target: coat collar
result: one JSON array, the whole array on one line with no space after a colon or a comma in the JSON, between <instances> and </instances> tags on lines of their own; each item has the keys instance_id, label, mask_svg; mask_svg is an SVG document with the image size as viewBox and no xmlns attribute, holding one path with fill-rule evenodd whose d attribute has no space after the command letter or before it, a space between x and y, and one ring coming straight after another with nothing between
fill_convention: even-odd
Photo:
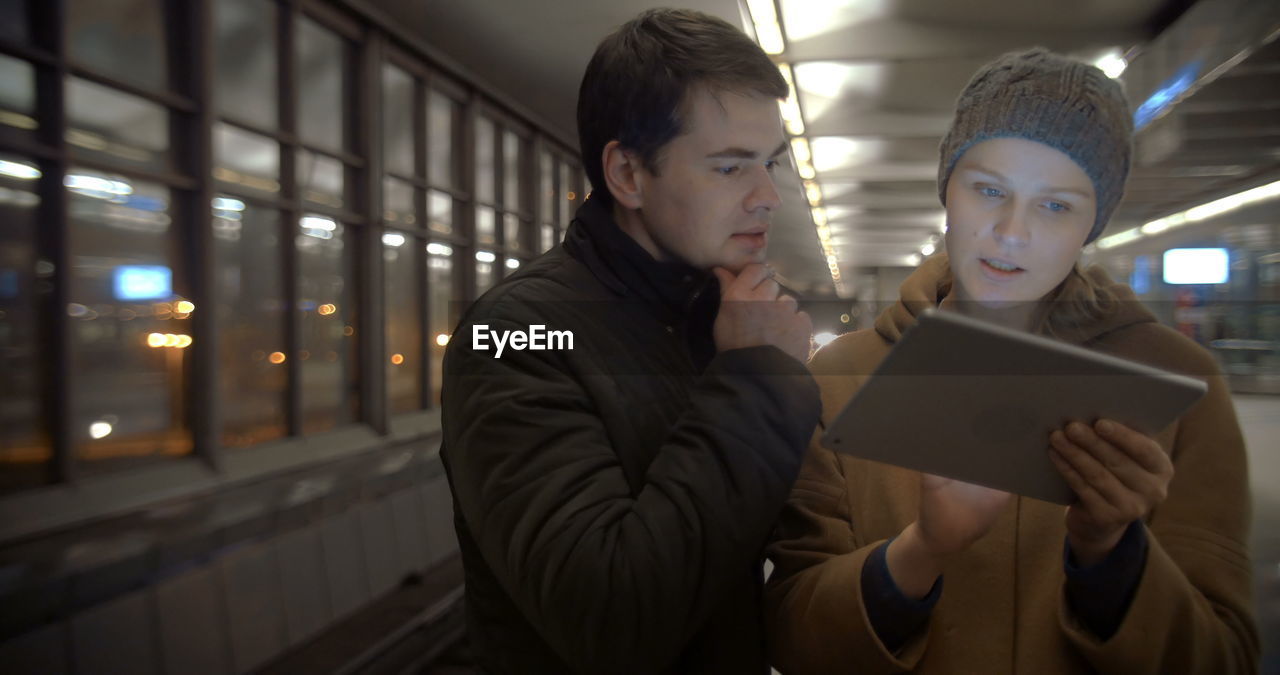
<instances>
[{"instance_id":1,"label":"coat collar","mask_svg":"<svg viewBox=\"0 0 1280 675\"><path fill-rule=\"evenodd\" d=\"M565 247L569 254L580 261L608 288L619 295L641 299L655 303L668 313L681 318L702 307L709 297L718 300L719 288L714 275L679 261L657 261L616 224L609 203L591 196L578 210L566 234Z\"/></svg>"}]
</instances>

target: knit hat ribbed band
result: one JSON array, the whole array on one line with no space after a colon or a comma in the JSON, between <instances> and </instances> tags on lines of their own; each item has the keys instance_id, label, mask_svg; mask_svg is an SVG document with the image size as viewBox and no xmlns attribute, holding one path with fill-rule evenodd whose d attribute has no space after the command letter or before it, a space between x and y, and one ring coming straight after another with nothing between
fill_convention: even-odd
<instances>
[{"instance_id":1,"label":"knit hat ribbed band","mask_svg":"<svg viewBox=\"0 0 1280 675\"><path fill-rule=\"evenodd\" d=\"M945 206L947 182L957 161L971 145L991 138L1018 137L1043 143L1070 156L1092 180L1097 196L1096 220L1086 242L1092 242L1102 232L1123 195L1131 160L1133 128L1128 102L1119 84L1096 67L1049 52L1041 47L1026 51L1006 54L980 69L959 96L955 118L941 145L938 179L939 197Z\"/></svg>"}]
</instances>

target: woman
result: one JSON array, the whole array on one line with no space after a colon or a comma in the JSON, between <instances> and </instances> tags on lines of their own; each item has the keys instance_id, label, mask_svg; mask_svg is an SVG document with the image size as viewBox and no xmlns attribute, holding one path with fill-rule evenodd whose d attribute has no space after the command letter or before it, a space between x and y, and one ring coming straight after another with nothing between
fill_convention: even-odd
<instances>
[{"instance_id":1,"label":"woman","mask_svg":"<svg viewBox=\"0 0 1280 675\"><path fill-rule=\"evenodd\" d=\"M961 95L953 124L941 147L938 191L947 211L946 253L929 259L902 285L900 301L879 316L874 328L844 336L816 354L810 365L823 391L824 425L832 420L920 312L935 305L1209 380L1209 393L1172 426L1151 438L1108 419L1071 424L1047 438L1051 460L1079 497L1075 505L1064 507L831 452L813 443L769 551L775 566L765 597L774 662L783 673L1223 673L1256 671L1259 645L1251 613L1250 567L1246 549L1249 503L1245 450L1228 391L1209 353L1157 322L1128 289L1096 269L1078 270L1079 249L1099 235L1122 195L1129 166L1132 125L1121 88L1095 68L1039 49L1003 56L980 70ZM903 424L927 424L932 410L903 410Z\"/></svg>"}]
</instances>

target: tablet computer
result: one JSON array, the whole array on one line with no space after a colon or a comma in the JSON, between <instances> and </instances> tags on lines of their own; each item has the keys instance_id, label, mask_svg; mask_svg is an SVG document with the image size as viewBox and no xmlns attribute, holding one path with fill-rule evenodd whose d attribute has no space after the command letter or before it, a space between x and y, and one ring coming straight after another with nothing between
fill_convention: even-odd
<instances>
[{"instance_id":1,"label":"tablet computer","mask_svg":"<svg viewBox=\"0 0 1280 675\"><path fill-rule=\"evenodd\" d=\"M1071 421L1093 422L1104 417L1151 435L1167 427L1204 394L1208 386L1202 381L1028 333L1012 330L952 312L929 310L923 313L823 434L823 445L839 452L1062 504L1074 502L1074 494L1052 464L1048 454L1050 433Z\"/></svg>"}]
</instances>

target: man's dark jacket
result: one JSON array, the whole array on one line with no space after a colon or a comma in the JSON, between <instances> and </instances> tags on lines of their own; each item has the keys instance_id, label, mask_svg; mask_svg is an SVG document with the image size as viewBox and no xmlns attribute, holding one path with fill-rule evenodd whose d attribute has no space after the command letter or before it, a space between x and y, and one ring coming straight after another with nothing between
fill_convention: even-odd
<instances>
[{"instance_id":1,"label":"man's dark jacket","mask_svg":"<svg viewBox=\"0 0 1280 675\"><path fill-rule=\"evenodd\" d=\"M716 352L710 331L719 305L719 288L713 276L678 263L658 263L617 227L607 206L593 197L579 211L563 243L484 295L461 320L444 359L442 454L454 496L456 525L466 574L466 609L471 652L488 673L768 673L760 609L762 548L795 477L821 410L816 384L801 363L772 345ZM529 331L534 324L574 334L572 351L474 350L473 325L486 325L489 331Z\"/></svg>"}]
</instances>

